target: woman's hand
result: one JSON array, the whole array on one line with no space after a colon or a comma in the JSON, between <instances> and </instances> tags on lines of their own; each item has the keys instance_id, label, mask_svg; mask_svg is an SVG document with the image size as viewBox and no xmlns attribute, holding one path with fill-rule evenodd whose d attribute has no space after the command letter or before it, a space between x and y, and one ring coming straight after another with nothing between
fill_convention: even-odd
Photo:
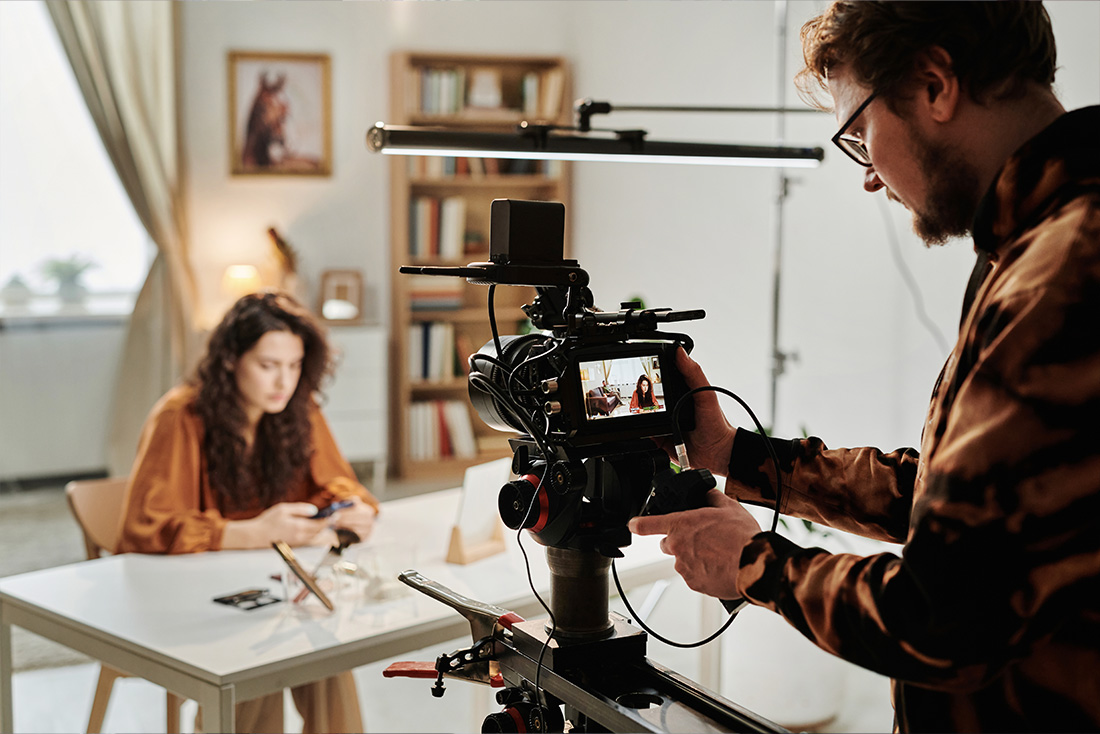
<instances>
[{"instance_id":1,"label":"woman's hand","mask_svg":"<svg viewBox=\"0 0 1100 734\"><path fill-rule=\"evenodd\" d=\"M338 511L330 518L332 527L345 528L352 531L358 535L361 541L365 541L372 531L377 511L373 506L367 503L361 498L356 495L348 498L353 502L352 506Z\"/></svg>"},{"instance_id":2,"label":"woman's hand","mask_svg":"<svg viewBox=\"0 0 1100 734\"><path fill-rule=\"evenodd\" d=\"M276 541L282 541L292 546L319 545L332 545L335 537L326 519L312 519L317 510L313 504L302 502L284 502L273 505L257 516L248 520L228 522L223 533L222 549L266 548Z\"/></svg>"},{"instance_id":3,"label":"woman's hand","mask_svg":"<svg viewBox=\"0 0 1100 734\"><path fill-rule=\"evenodd\" d=\"M684 437L689 460L692 468L703 468L724 477L728 472L728 467L736 430L726 419L720 407L717 394L711 390L693 394L695 413L695 429ZM699 365L689 357L682 347L677 350L676 366L684 376L688 389L706 386L710 384ZM675 461L677 457L672 437L658 439L657 444Z\"/></svg>"}]
</instances>

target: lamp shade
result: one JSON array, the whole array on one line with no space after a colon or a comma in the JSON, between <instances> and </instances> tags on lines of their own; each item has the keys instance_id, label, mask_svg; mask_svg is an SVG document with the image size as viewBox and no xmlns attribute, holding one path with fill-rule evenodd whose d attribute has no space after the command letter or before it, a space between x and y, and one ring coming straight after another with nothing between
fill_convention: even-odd
<instances>
[{"instance_id":1,"label":"lamp shade","mask_svg":"<svg viewBox=\"0 0 1100 734\"><path fill-rule=\"evenodd\" d=\"M260 290L262 283L257 268L248 264L235 264L227 267L222 277L222 289L224 293L231 296L235 299Z\"/></svg>"},{"instance_id":2,"label":"lamp shade","mask_svg":"<svg viewBox=\"0 0 1100 734\"><path fill-rule=\"evenodd\" d=\"M367 132L367 145L371 151L386 154L436 156L504 158L543 160L642 162L721 165L788 167L816 167L824 157L823 148L817 147L766 146L646 140L642 131L630 131L608 135L564 133L547 127L537 126L520 127L516 132L493 132L425 127L394 126L379 122Z\"/></svg>"}]
</instances>

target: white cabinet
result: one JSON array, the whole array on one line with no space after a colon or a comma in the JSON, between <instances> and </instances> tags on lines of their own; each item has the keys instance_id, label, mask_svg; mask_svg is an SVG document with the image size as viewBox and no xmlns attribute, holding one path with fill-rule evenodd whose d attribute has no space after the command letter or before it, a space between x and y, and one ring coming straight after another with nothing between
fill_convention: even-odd
<instances>
[{"instance_id":1,"label":"white cabinet","mask_svg":"<svg viewBox=\"0 0 1100 734\"><path fill-rule=\"evenodd\" d=\"M372 490L383 490L386 472L387 432L387 332L382 326L329 326L329 341L336 352L336 367L333 379L321 389L324 395L323 412L344 455L350 462L372 462L374 476Z\"/></svg>"},{"instance_id":2,"label":"white cabinet","mask_svg":"<svg viewBox=\"0 0 1100 734\"><path fill-rule=\"evenodd\" d=\"M106 447L117 372L127 325L125 319L96 319L89 317L52 323L32 321L13 324L7 319L0 321L0 481L89 473L101 471L106 467Z\"/></svg>"}]
</instances>

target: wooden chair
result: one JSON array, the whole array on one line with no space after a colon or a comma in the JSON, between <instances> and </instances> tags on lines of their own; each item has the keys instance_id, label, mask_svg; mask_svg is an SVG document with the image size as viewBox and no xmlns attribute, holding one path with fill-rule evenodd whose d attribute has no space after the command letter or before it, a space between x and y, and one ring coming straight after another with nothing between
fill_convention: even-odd
<instances>
[{"instance_id":1,"label":"wooden chair","mask_svg":"<svg viewBox=\"0 0 1100 734\"><path fill-rule=\"evenodd\" d=\"M88 559L95 559L112 552L116 543L127 483L127 478L110 478L97 480L72 481L67 484L65 490L70 509L82 531ZM101 729L114 683L119 677L131 677L127 674L102 664L87 728L88 734L97 734ZM180 707L185 700L167 691L167 734L178 734L180 730Z\"/></svg>"}]
</instances>

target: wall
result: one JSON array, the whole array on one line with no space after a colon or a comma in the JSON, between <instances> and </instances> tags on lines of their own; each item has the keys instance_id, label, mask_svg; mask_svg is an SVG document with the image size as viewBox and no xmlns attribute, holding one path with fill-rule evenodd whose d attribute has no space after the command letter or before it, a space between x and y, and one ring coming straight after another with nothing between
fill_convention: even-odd
<instances>
[{"instance_id":1,"label":"wall","mask_svg":"<svg viewBox=\"0 0 1100 734\"><path fill-rule=\"evenodd\" d=\"M185 127L193 256L210 322L221 314L220 273L229 262L268 257L267 226L276 226L301 253L307 285L313 287L322 268L355 267L366 272L371 316L388 321L387 202L387 160L367 152L362 139L369 125L387 115L387 54L396 49L563 54L574 62L576 95L626 104L798 105L792 84L778 81L776 4L769 2L535 3L187 3L183 8ZM930 320L950 345L973 255L965 241L928 251L910 232L907 214L897 205L884 206L861 191L861 171L827 144L837 125L830 114L785 115L787 142L827 146L825 163L817 170L790 171L793 181L783 220L780 347L798 355L778 384L778 414L770 416L771 307L778 172L768 169L577 163L573 204L567 216L575 254L591 274L597 303L608 309L638 293L652 306L707 309L707 320L684 326L697 342L696 354L712 381L736 391L781 435L806 429L837 445L873 444L888 448L917 444L927 395L946 353L919 318L897 260L913 273ZM228 50L323 51L333 58L334 175L326 179L229 177L225 55ZM1069 108L1100 101L1100 53L1095 42L1100 2L1048 2L1060 47L1059 90ZM776 115L621 114L605 118L606 125L647 128L651 137L766 143L778 139ZM786 80L799 68L798 28L825 3L798 0L787 4Z\"/></svg>"}]
</instances>

